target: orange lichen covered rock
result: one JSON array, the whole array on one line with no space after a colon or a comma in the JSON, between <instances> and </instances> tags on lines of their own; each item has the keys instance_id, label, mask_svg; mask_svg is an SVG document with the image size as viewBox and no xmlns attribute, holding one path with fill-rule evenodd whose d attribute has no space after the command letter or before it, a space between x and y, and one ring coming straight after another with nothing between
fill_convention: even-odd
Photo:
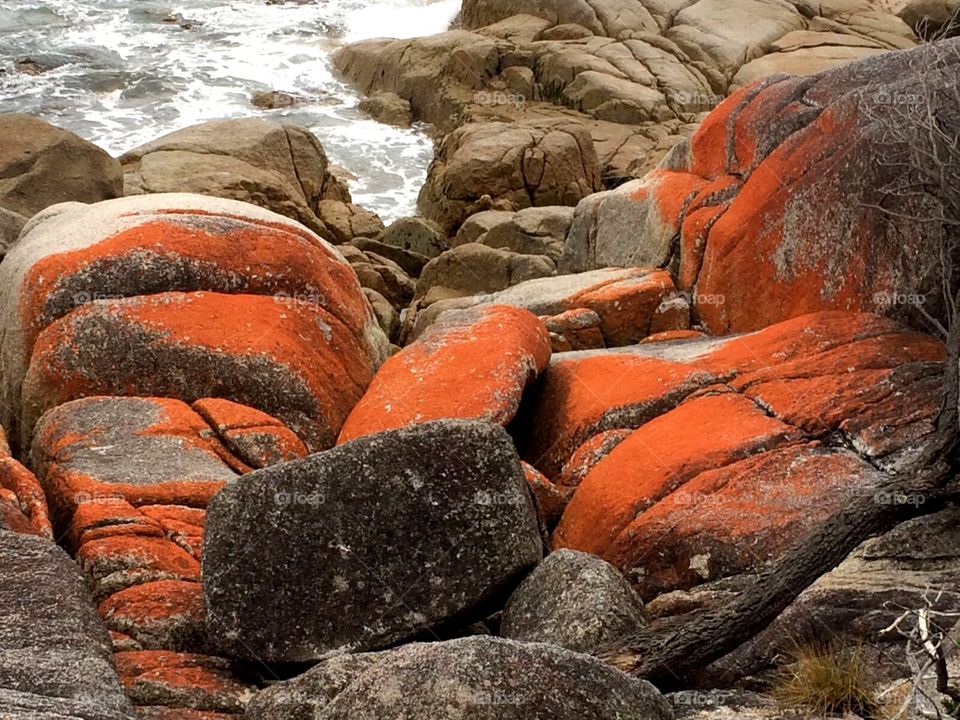
<instances>
[{"instance_id":1,"label":"orange lichen covered rock","mask_svg":"<svg viewBox=\"0 0 960 720\"><path fill-rule=\"evenodd\" d=\"M255 407L279 418L299 435L312 451L332 446L347 414L362 394L373 375L374 365L367 353L345 325L317 305L272 297L199 293L169 293L83 305L49 326L39 335L23 385L22 429L30 429L43 412L70 400L95 395L169 396L189 403L206 397L223 397Z\"/></svg>"},{"instance_id":2,"label":"orange lichen covered rock","mask_svg":"<svg viewBox=\"0 0 960 720\"><path fill-rule=\"evenodd\" d=\"M570 497L569 488L561 488L553 483L535 468L527 463L521 462L525 479L529 488L537 502L539 513L546 527L552 529L561 517Z\"/></svg>"},{"instance_id":3,"label":"orange lichen covered rock","mask_svg":"<svg viewBox=\"0 0 960 720\"><path fill-rule=\"evenodd\" d=\"M170 579L200 582L200 564L195 558L165 538L121 535L94 539L82 545L74 558L92 581L94 598L98 600L127 587L149 581Z\"/></svg>"},{"instance_id":4,"label":"orange lichen covered rock","mask_svg":"<svg viewBox=\"0 0 960 720\"><path fill-rule=\"evenodd\" d=\"M226 447L247 465L255 469L305 456L310 451L295 433L274 417L253 408L226 400L215 398L206 398L195 402L192 406L215 430Z\"/></svg>"},{"instance_id":5,"label":"orange lichen covered rock","mask_svg":"<svg viewBox=\"0 0 960 720\"><path fill-rule=\"evenodd\" d=\"M188 651L197 651L207 646L204 624L202 590L199 582L176 580L158 580L135 585L112 594L99 604L98 609L108 629L127 634L147 649L163 649Z\"/></svg>"},{"instance_id":6,"label":"orange lichen covered rock","mask_svg":"<svg viewBox=\"0 0 960 720\"><path fill-rule=\"evenodd\" d=\"M47 503L43 490L34 474L11 456L6 447L6 441L0 428L0 488L7 496L8 509L4 513L5 519L3 524L14 531L13 524L22 529L15 530L52 537L53 531L49 516ZM24 526L18 515L28 524Z\"/></svg>"},{"instance_id":7,"label":"orange lichen covered rock","mask_svg":"<svg viewBox=\"0 0 960 720\"><path fill-rule=\"evenodd\" d=\"M951 96L960 60L946 44L927 44L909 51L880 54L806 77L773 75L744 87L717 106L690 139L675 147L656 170L619 191L620 203L583 202L569 237L560 268L588 269L603 264L623 264L623 257L651 259L660 265L679 255L678 283L682 291L694 290L695 316L711 334L751 331L808 313L826 310L878 313L907 319L919 326L923 319L916 306L935 316L943 314L939 271L935 266L942 227L927 218L941 217L939 190L913 192L915 187L929 187L923 157L935 158L938 151L910 113L923 106L939 119L946 137L959 132ZM609 226L622 230L614 251L596 240L597 230ZM625 210L623 204L628 193L637 207ZM645 222L624 222L635 217Z\"/></svg>"},{"instance_id":8,"label":"orange lichen covered rock","mask_svg":"<svg viewBox=\"0 0 960 720\"><path fill-rule=\"evenodd\" d=\"M171 706L181 709L230 713L241 713L252 692L251 688L236 679L227 660L214 656L158 650L120 652L115 655L117 670L131 700L138 705L157 708ZM188 712L177 718L212 717L209 715L192 715ZM147 717L164 717L147 713Z\"/></svg>"},{"instance_id":9,"label":"orange lichen covered rock","mask_svg":"<svg viewBox=\"0 0 960 720\"><path fill-rule=\"evenodd\" d=\"M753 571L795 543L842 506L849 494L869 492L881 469L897 469L931 431L938 411L944 359L944 346L929 336L909 332L878 316L830 312L796 318L749 335L637 347L626 353L577 353L555 359L545 374L544 391L534 416L557 418L532 447L570 447L570 439L593 435L566 459L550 449L543 457L563 467L557 483L577 486L553 537L554 545L595 553L617 566L647 598L735 574ZM604 358L623 375L609 374L611 388L604 397L584 386Z\"/></svg>"},{"instance_id":10,"label":"orange lichen covered rock","mask_svg":"<svg viewBox=\"0 0 960 720\"><path fill-rule=\"evenodd\" d=\"M854 356L871 367L893 368L903 363L935 361L943 359L943 345L928 336L906 332L894 321L875 315L835 312L824 312L789 320L749 335L641 345L614 352L590 351L555 355L543 378L543 387L534 406L532 423L536 430L525 448L525 458L550 477L555 477L576 449L600 431L622 428L634 428L676 406L697 390L769 367L774 374L799 357L814 365L828 362L831 373L844 374L843 360Z\"/></svg>"},{"instance_id":11,"label":"orange lichen covered rock","mask_svg":"<svg viewBox=\"0 0 960 720\"><path fill-rule=\"evenodd\" d=\"M377 432L444 418L481 419L505 425L516 415L524 388L547 366L551 352L548 334L541 320L527 311L508 306L493 305L446 313L417 340L384 363L366 393L350 414L340 434L339 443Z\"/></svg>"},{"instance_id":12,"label":"orange lichen covered rock","mask_svg":"<svg viewBox=\"0 0 960 720\"><path fill-rule=\"evenodd\" d=\"M75 310L91 303L169 292L207 291L217 293L268 296L288 308L293 305L315 308L334 317L344 333L349 334L368 365L378 365L386 355L387 342L349 264L336 249L298 223L258 207L231 200L188 194L162 194L124 198L87 206L75 204L52 207L33 219L0 271L0 330L3 347L3 405L0 420L8 429L19 421L20 386L37 338L51 324ZM243 323L233 330L243 332ZM253 306L247 315L257 314Z\"/></svg>"},{"instance_id":13,"label":"orange lichen covered rock","mask_svg":"<svg viewBox=\"0 0 960 720\"><path fill-rule=\"evenodd\" d=\"M670 329L690 327L689 306L687 299L677 293L670 274L657 268L645 267L605 268L582 273L554 276L525 281L500 292L440 302L418 314L413 330L415 335L423 331L444 311L449 309L502 304L525 309L542 317L547 325L556 352L620 346L633 344L650 334Z\"/></svg>"},{"instance_id":14,"label":"orange lichen covered rock","mask_svg":"<svg viewBox=\"0 0 960 720\"><path fill-rule=\"evenodd\" d=\"M92 397L63 404L46 414L38 425L32 448L31 462L45 490L58 526L70 524L77 541L93 539L78 536L102 525L126 522L149 526L162 536L161 524L133 510L138 505L167 504L204 508L212 495L237 476L223 458L226 453L204 420L179 400L155 398ZM126 519L113 520L118 512ZM111 447L109 455L102 452L104 447Z\"/></svg>"}]
</instances>

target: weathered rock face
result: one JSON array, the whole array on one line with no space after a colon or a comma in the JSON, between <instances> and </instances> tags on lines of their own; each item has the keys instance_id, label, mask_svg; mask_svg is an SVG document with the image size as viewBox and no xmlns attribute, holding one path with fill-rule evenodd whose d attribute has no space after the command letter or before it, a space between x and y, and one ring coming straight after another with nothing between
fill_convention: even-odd
<instances>
[{"instance_id":1,"label":"weathered rock face","mask_svg":"<svg viewBox=\"0 0 960 720\"><path fill-rule=\"evenodd\" d=\"M732 338L659 343L619 351L558 354L544 375L542 392L530 410L528 426L535 428L525 446L525 458L564 486L577 486L553 537L554 545L598 554L623 571L646 600L667 591L753 570L805 536L853 494L872 493L882 468L897 467L930 431L939 403L942 344L926 336L910 333L877 316L823 313L781 323L758 333ZM564 480L566 464L583 467L578 457L598 451L583 474L573 470L574 481ZM605 447L593 439L601 433L633 429ZM629 382L611 382L610 378L630 378Z\"/></svg>"},{"instance_id":2,"label":"weathered rock face","mask_svg":"<svg viewBox=\"0 0 960 720\"><path fill-rule=\"evenodd\" d=\"M673 716L668 704L650 683L627 676L590 657L539 644L526 644L494 638L470 638L439 643L414 644L390 651L328 660L295 680L278 684L256 696L244 717L253 720L281 717L312 717L327 720L398 720L417 717L449 720L466 717L482 720L523 720L536 716L562 720L597 720L616 717L625 720L665 720Z\"/></svg>"},{"instance_id":3,"label":"weathered rock face","mask_svg":"<svg viewBox=\"0 0 960 720\"><path fill-rule=\"evenodd\" d=\"M386 340L350 266L335 249L297 223L247 204L202 196L174 194L127 198L89 206L57 206L34 219L0 268L3 346L3 424L16 428L26 421L16 440L29 444L31 426L45 409L86 394L160 394L192 401L214 394L233 398L290 420L298 414L297 431L306 431L314 448L324 444L319 435L335 432L385 354ZM241 370L254 365L281 373L273 379ZM334 423L324 430L306 416L324 414ZM239 387L252 384L261 383L260 401ZM29 389L21 390L31 356ZM275 382L287 376L286 391ZM166 359L157 365L158 352Z\"/></svg>"},{"instance_id":4,"label":"weathered rock face","mask_svg":"<svg viewBox=\"0 0 960 720\"><path fill-rule=\"evenodd\" d=\"M254 473L220 491L209 505L203 559L204 598L209 632L219 647L235 656L274 661L312 661L331 651L380 648L474 613L483 613L484 605L503 593L541 558L542 546L535 512L514 447L504 430L487 422L439 421L362 438L328 452Z\"/></svg>"},{"instance_id":5,"label":"weathered rock face","mask_svg":"<svg viewBox=\"0 0 960 720\"><path fill-rule=\"evenodd\" d=\"M383 223L376 214L351 203L347 203L337 200L326 199L319 202L317 212L334 241L341 244L346 243L357 237L372 237L383 231L384 227Z\"/></svg>"},{"instance_id":6,"label":"weathered rock face","mask_svg":"<svg viewBox=\"0 0 960 720\"><path fill-rule=\"evenodd\" d=\"M501 625L501 637L520 641L546 643L589 654L606 647L637 631L645 624L642 601L616 569L596 556L569 550L559 550L549 555L512 595L504 610Z\"/></svg>"},{"instance_id":7,"label":"weathered rock face","mask_svg":"<svg viewBox=\"0 0 960 720\"><path fill-rule=\"evenodd\" d=\"M207 655L211 647L205 630L200 577L200 561L206 503L216 491L250 469L244 461L268 461L305 452L292 432L261 411L209 397L190 407L180 401L165 399L98 397L69 402L46 414L38 425L31 461L50 500L58 537L82 569L104 624L110 631L117 668L130 698L146 718L196 717L191 712L238 712L251 691L225 660ZM215 715L196 715L197 720L221 720Z\"/></svg>"},{"instance_id":8,"label":"weathered rock face","mask_svg":"<svg viewBox=\"0 0 960 720\"><path fill-rule=\"evenodd\" d=\"M340 435L339 443L381 431L444 418L476 419L507 425L516 413L524 389L549 363L550 349L545 327L533 314L511 307L494 305L474 310L452 311L446 314L415 342L387 360L378 372L366 393L347 418Z\"/></svg>"},{"instance_id":9,"label":"weathered rock face","mask_svg":"<svg viewBox=\"0 0 960 720\"><path fill-rule=\"evenodd\" d=\"M429 259L437 256L450 248L442 231L436 224L419 217L407 217L395 221L375 238L380 243L425 257Z\"/></svg>"},{"instance_id":10,"label":"weathered rock face","mask_svg":"<svg viewBox=\"0 0 960 720\"><path fill-rule=\"evenodd\" d=\"M378 253L375 249L361 250L359 246L371 247L363 239L356 239L354 244L337 246L355 272L362 288L376 291L386 299L398 312L409 304L414 297L416 286L409 273L395 261Z\"/></svg>"},{"instance_id":11,"label":"weathered rock face","mask_svg":"<svg viewBox=\"0 0 960 720\"><path fill-rule=\"evenodd\" d=\"M441 144L419 197L418 206L425 216L437 222L449 235L472 213L491 208L483 203L498 202L506 209L517 210L532 206L573 205L586 196L601 189L599 164L588 131L578 123L559 120L513 124L483 123L467 125L448 135Z\"/></svg>"},{"instance_id":12,"label":"weathered rock face","mask_svg":"<svg viewBox=\"0 0 960 720\"><path fill-rule=\"evenodd\" d=\"M4 580L0 592L0 603L4 610L0 630L0 713L5 717L63 718L67 720L118 720L135 717L113 666L110 641L92 604L82 576L68 556L48 539L0 530L0 565Z\"/></svg>"},{"instance_id":13,"label":"weathered rock face","mask_svg":"<svg viewBox=\"0 0 960 720\"><path fill-rule=\"evenodd\" d=\"M350 202L349 193L328 170L328 159L318 140L306 128L259 119L240 119L208 122L171 133L126 153L119 159L123 165L125 194L188 192L240 200L264 207L301 222L312 230L331 239L324 224L318 217L320 201L326 199Z\"/></svg>"},{"instance_id":14,"label":"weathered rock face","mask_svg":"<svg viewBox=\"0 0 960 720\"><path fill-rule=\"evenodd\" d=\"M121 498L131 505L178 505L201 508L226 483L235 479L243 467L234 461L235 468L224 461L231 456L218 441L207 422L183 402L171 399L94 397L69 402L47 413L38 424L32 450L31 465L36 472L47 494L58 530L70 530L63 543L72 548L83 545L85 531L110 526L101 516L113 498ZM98 518L88 527L78 515L92 514ZM113 455L105 455L100 451L103 446L112 447Z\"/></svg>"},{"instance_id":15,"label":"weathered rock face","mask_svg":"<svg viewBox=\"0 0 960 720\"><path fill-rule=\"evenodd\" d=\"M30 116L15 114L1 114L0 119L0 137L5 138L0 154L0 207L28 218L51 205L67 201L94 202L121 196L123 190L119 163L103 150L73 134Z\"/></svg>"},{"instance_id":16,"label":"weathered rock face","mask_svg":"<svg viewBox=\"0 0 960 720\"><path fill-rule=\"evenodd\" d=\"M540 316L549 331L553 349L558 352L620 346L634 344L652 334L690 327L689 299L675 291L672 279L667 272L653 268L612 268L588 272L525 281L501 292L448 300L440 300L417 313L411 320L411 337L419 337L440 316L451 309L501 304L522 308Z\"/></svg>"},{"instance_id":17,"label":"weathered rock face","mask_svg":"<svg viewBox=\"0 0 960 720\"><path fill-rule=\"evenodd\" d=\"M917 318L916 305L938 316L940 226L922 219L938 216L936 194L920 196L898 191L928 170L905 150L926 148L920 125L908 117L929 98L940 123L951 128L960 127L960 109L944 89L952 87L957 61L954 40L901 53L886 54L805 78L776 76L754 84L729 98L713 112L687 144L677 147L658 169L641 181L617 191L615 198L590 200L580 208L561 266L581 269L643 257L660 264L673 254L679 256L678 285L694 293L697 316L711 333L748 331L809 312L830 309L871 312ZM629 232L624 218L631 219L637 229ZM620 244L612 240L622 228Z\"/></svg>"}]
</instances>

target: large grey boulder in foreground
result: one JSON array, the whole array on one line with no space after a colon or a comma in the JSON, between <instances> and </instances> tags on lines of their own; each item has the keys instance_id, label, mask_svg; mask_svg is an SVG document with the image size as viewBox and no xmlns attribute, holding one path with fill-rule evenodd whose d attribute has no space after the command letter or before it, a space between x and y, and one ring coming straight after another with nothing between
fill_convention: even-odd
<instances>
[{"instance_id":1,"label":"large grey boulder in foreground","mask_svg":"<svg viewBox=\"0 0 960 720\"><path fill-rule=\"evenodd\" d=\"M226 654L269 661L310 661L333 651L378 649L411 637L423 630L489 612L488 601L500 599L542 558L542 543L535 510L511 439L501 427L476 421L443 420L361 438L324 453L252 473L217 494L208 507L203 558L203 578L208 630L213 639Z\"/></svg>"},{"instance_id":2,"label":"large grey boulder in foreground","mask_svg":"<svg viewBox=\"0 0 960 720\"><path fill-rule=\"evenodd\" d=\"M543 644L529 644L488 637L474 637L446 642L414 644L381 653L337 657L323 663L298 678L273 686L254 697L247 709L245 720L400 720L599 720L666 720L674 716L664 697L648 682L628 676L591 657Z\"/></svg>"},{"instance_id":3,"label":"large grey boulder in foreground","mask_svg":"<svg viewBox=\"0 0 960 720\"><path fill-rule=\"evenodd\" d=\"M501 635L515 640L554 644L577 652L591 653L637 631L645 624L643 601L617 569L599 557L570 549L561 549L549 555L512 595L503 613Z\"/></svg>"},{"instance_id":4,"label":"large grey boulder in foreground","mask_svg":"<svg viewBox=\"0 0 960 720\"><path fill-rule=\"evenodd\" d=\"M114 668L109 637L94 607L79 569L61 549L49 540L36 536L0 531L0 607L4 608L0 616L0 718L56 718L60 720L116 720L134 716Z\"/></svg>"}]
</instances>

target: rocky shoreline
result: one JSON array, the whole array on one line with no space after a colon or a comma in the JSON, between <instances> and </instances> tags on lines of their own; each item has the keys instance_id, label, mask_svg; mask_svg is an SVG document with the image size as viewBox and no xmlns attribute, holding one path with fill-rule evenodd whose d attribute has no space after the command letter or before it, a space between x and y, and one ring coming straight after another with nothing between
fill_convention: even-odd
<instances>
[{"instance_id":1,"label":"rocky shoreline","mask_svg":"<svg viewBox=\"0 0 960 720\"><path fill-rule=\"evenodd\" d=\"M951 478L956 475L957 251L960 41L931 34L949 21L948 4L762 0L465 0L457 28L433 37L358 42L334 56L342 75L369 96L365 111L387 123L430 122L438 143L415 216L388 224L352 200L347 177L329 162L320 138L295 124L261 119L219 120L177 131L115 158L71 133L26 115L0 115L0 569L0 717L69 720L512 718L519 720L930 716L949 709L951 687L937 687L937 662L956 681L953 625L960 608L960 541ZM713 621L745 606L748 631ZM819 682L836 670L847 695Z\"/></svg>"}]
</instances>

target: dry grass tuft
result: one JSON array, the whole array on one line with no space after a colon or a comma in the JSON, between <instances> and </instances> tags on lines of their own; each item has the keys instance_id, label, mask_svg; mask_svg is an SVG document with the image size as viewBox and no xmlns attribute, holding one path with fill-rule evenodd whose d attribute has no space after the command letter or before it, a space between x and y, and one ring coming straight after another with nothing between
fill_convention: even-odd
<instances>
[{"instance_id":1,"label":"dry grass tuft","mask_svg":"<svg viewBox=\"0 0 960 720\"><path fill-rule=\"evenodd\" d=\"M861 647L845 647L836 643L798 647L795 652L793 662L784 667L773 689L774 697L783 705L793 708L805 708L820 717L853 713L865 718L876 717L878 709L873 696L873 684Z\"/></svg>"}]
</instances>

